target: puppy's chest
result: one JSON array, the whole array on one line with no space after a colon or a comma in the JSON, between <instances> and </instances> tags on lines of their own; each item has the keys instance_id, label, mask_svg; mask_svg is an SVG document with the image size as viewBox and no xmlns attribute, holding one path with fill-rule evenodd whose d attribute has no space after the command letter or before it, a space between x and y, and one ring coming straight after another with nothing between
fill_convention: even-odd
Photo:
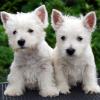
<instances>
[{"instance_id":1,"label":"puppy's chest","mask_svg":"<svg viewBox=\"0 0 100 100\"><path fill-rule=\"evenodd\" d=\"M37 79L38 73L40 73L42 69L41 66L42 62L42 58L41 57L37 55L38 56L34 55L36 56L32 55L34 56L30 55L32 56L26 57L24 55L24 59L21 61L23 62L22 65L22 69L21 69L23 73L25 79L27 83L32 83L36 81Z\"/></svg>"},{"instance_id":2,"label":"puppy's chest","mask_svg":"<svg viewBox=\"0 0 100 100\"><path fill-rule=\"evenodd\" d=\"M18 63L21 69L24 73L30 73L28 74L37 73L37 70L38 72L41 68L40 67L42 63L42 61L44 58L37 54L29 54L31 55L27 54L29 55L23 55L18 58L20 59L17 59L17 63Z\"/></svg>"},{"instance_id":3,"label":"puppy's chest","mask_svg":"<svg viewBox=\"0 0 100 100\"><path fill-rule=\"evenodd\" d=\"M34 69L37 65L38 67L40 62L41 62L42 58L40 55L36 54L26 54L21 56L20 55L19 60L17 60L20 65L26 68L26 67L31 68L32 66L32 69L34 65Z\"/></svg>"},{"instance_id":4,"label":"puppy's chest","mask_svg":"<svg viewBox=\"0 0 100 100\"><path fill-rule=\"evenodd\" d=\"M43 58L38 55L31 55L27 57L24 57L24 61L26 65L26 66L30 66L31 68L32 64L35 68L35 66L39 66L39 62L40 63L42 59Z\"/></svg>"},{"instance_id":5,"label":"puppy's chest","mask_svg":"<svg viewBox=\"0 0 100 100\"><path fill-rule=\"evenodd\" d=\"M69 81L74 81L74 82L81 81L83 76L83 74L85 67L85 63L82 62L78 63L78 62L73 64L67 63L66 63L63 69L65 70L63 70L65 74L66 76L67 74ZM73 82L71 82L71 83L72 83Z\"/></svg>"}]
</instances>

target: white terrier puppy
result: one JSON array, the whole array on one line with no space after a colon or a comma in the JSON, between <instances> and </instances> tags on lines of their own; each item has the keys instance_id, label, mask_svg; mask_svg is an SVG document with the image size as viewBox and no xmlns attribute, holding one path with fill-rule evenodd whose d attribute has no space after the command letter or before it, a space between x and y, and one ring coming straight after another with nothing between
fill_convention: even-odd
<instances>
[{"instance_id":1,"label":"white terrier puppy","mask_svg":"<svg viewBox=\"0 0 100 100\"><path fill-rule=\"evenodd\" d=\"M52 12L51 18L52 22L52 26L56 32L56 37L57 41L56 46L53 53L53 58L55 70L55 75L57 83L57 87L59 88L60 92L66 94L66 93L70 93L69 88L70 90L71 85L76 85L77 82L82 82L83 86L83 89L87 94L88 92L93 93L100 93L100 88L97 82L96 71L96 67L95 63L94 58L90 44L91 42L91 33L93 32L96 25L96 17L95 12L91 12L89 13L84 17L78 18L71 16L65 16L59 11L54 9Z\"/></svg>"},{"instance_id":2,"label":"white terrier puppy","mask_svg":"<svg viewBox=\"0 0 100 100\"><path fill-rule=\"evenodd\" d=\"M4 93L6 95L13 96L17 96L22 95L25 88L26 87L33 89L34 87L38 86L40 90L40 94L45 97L48 96L55 96L59 94L59 92L55 86L53 76L53 68L51 60L51 56L52 50L48 45L45 40L45 36L44 27L45 29L48 25L48 15L46 9L44 5L42 5L34 11L29 13L22 13L12 14L5 12L1 12L1 19L3 23L5 29L9 39L9 43L12 48L13 48L14 52L14 60L10 68L10 73L8 76L8 85Z\"/></svg>"}]
</instances>

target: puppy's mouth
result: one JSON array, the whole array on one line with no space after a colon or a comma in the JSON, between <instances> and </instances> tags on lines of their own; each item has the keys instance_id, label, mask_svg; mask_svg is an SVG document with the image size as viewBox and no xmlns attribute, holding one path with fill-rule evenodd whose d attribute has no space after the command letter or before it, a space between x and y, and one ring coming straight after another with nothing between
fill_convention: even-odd
<instances>
[{"instance_id":1,"label":"puppy's mouth","mask_svg":"<svg viewBox=\"0 0 100 100\"><path fill-rule=\"evenodd\" d=\"M67 53L67 57L72 58L76 56L74 55L68 55Z\"/></svg>"},{"instance_id":2,"label":"puppy's mouth","mask_svg":"<svg viewBox=\"0 0 100 100\"><path fill-rule=\"evenodd\" d=\"M68 60L69 59L71 60L79 58L81 56L79 56L75 54L71 55L72 56L68 55L66 56Z\"/></svg>"},{"instance_id":3,"label":"puppy's mouth","mask_svg":"<svg viewBox=\"0 0 100 100\"><path fill-rule=\"evenodd\" d=\"M29 47L25 47L23 46L18 49L27 49Z\"/></svg>"},{"instance_id":4,"label":"puppy's mouth","mask_svg":"<svg viewBox=\"0 0 100 100\"><path fill-rule=\"evenodd\" d=\"M16 51L26 50L30 48L23 46L21 47L13 49Z\"/></svg>"},{"instance_id":5,"label":"puppy's mouth","mask_svg":"<svg viewBox=\"0 0 100 100\"><path fill-rule=\"evenodd\" d=\"M18 48L13 49L15 50L13 51L25 51L30 50L34 50L34 47L28 47L22 46Z\"/></svg>"}]
</instances>

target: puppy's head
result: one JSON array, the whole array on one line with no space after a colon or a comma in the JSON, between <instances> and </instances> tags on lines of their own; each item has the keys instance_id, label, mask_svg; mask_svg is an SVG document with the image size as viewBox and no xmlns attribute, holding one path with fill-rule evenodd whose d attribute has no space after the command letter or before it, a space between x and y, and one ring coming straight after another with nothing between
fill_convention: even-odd
<instances>
[{"instance_id":1,"label":"puppy's head","mask_svg":"<svg viewBox=\"0 0 100 100\"><path fill-rule=\"evenodd\" d=\"M87 15L83 17L83 16L79 18L71 16L67 16L61 15L63 14L59 11L54 9L52 12L51 18L52 24L52 26L56 32L56 34L57 44L56 44L58 49L62 56L72 57L77 56L78 56L78 57L82 55L87 47L88 46L90 45L91 37L91 32L93 32L96 25L96 17L95 12L91 12L87 14Z\"/></svg>"},{"instance_id":2,"label":"puppy's head","mask_svg":"<svg viewBox=\"0 0 100 100\"><path fill-rule=\"evenodd\" d=\"M21 13L13 14L5 12L1 12L1 19L3 23L3 25L5 29L9 39L9 43L11 47L15 50L19 50L26 49L35 48L43 39L44 41L45 35L45 34L43 30L48 26L48 15L46 9L44 5L43 5L39 7L33 11L28 13Z\"/></svg>"}]
</instances>

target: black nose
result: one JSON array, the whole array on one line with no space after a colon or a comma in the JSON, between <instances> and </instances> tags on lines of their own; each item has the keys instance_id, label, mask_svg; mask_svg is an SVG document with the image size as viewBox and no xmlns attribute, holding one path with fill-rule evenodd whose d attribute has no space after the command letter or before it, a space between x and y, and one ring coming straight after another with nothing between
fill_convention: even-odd
<instances>
[{"instance_id":1,"label":"black nose","mask_svg":"<svg viewBox=\"0 0 100 100\"><path fill-rule=\"evenodd\" d=\"M75 50L76 49L70 48L68 49L66 49L66 53L71 56L74 54Z\"/></svg>"},{"instance_id":2,"label":"black nose","mask_svg":"<svg viewBox=\"0 0 100 100\"><path fill-rule=\"evenodd\" d=\"M24 39L20 39L19 41L18 39L18 45L22 47L23 45L24 47L25 41Z\"/></svg>"}]
</instances>

